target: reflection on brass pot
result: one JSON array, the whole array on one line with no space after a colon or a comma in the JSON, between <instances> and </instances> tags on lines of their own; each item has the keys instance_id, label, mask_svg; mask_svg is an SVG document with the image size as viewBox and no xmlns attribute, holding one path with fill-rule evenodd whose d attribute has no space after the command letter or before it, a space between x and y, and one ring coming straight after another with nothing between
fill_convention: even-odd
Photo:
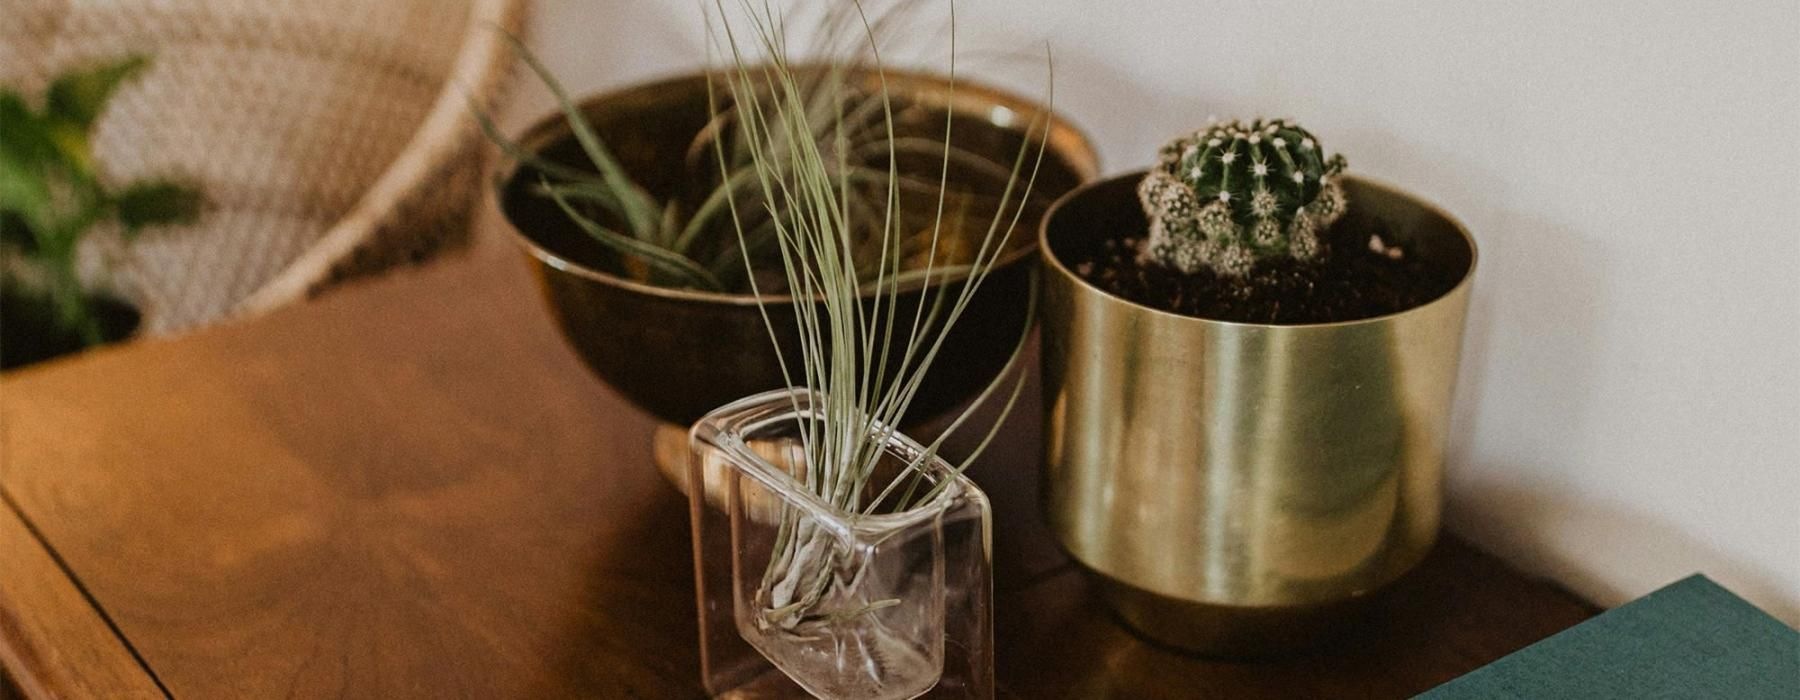
<instances>
[{"instance_id":1,"label":"reflection on brass pot","mask_svg":"<svg viewBox=\"0 0 1800 700\"><path fill-rule=\"evenodd\" d=\"M552 201L528 191L536 177L528 167L503 173L497 194L510 229L534 262L535 272L558 326L591 370L635 405L684 428L709 411L737 399L787 385L753 296L654 287L614 275L611 254L572 225ZM588 99L579 106L628 172L655 197L667 197L682 189L695 136L711 120L705 77L697 73ZM1001 370L1026 317L1034 263L1036 221L1027 215L1014 239L1022 244L1006 253L958 322L913 405L913 416L927 417L967 400ZM959 79L953 93L942 78L887 69L886 82L895 99L958 115L952 142L959 148L992 155L1010 165L1023 142L1024 128L1043 108L1027 100ZM1046 203L1096 175L1096 156L1086 139L1067 123L1053 119L1047 136L1048 154L1036 184ZM524 147L563 164L588 167L559 112L540 121L519 140ZM796 356L798 346L792 307L783 300L768 307L788 357ZM902 287L895 310L910 318L925 291L917 284Z\"/></svg>"},{"instance_id":2,"label":"reflection on brass pot","mask_svg":"<svg viewBox=\"0 0 1800 700\"><path fill-rule=\"evenodd\" d=\"M1068 251L1119 231L1143 231L1146 225L1134 193L1139 173L1090 185L1061 199L1046 219L1040 242L1046 273L1043 325L1046 428L1045 502L1051 527L1072 557L1101 578L1101 590L1124 619L1151 637L1192 649L1224 655L1258 655L1312 644L1354 614L1357 603L1416 565L1434 543L1439 526L1444 449L1476 248L1465 230L1446 214L1395 189L1348 177L1350 212L1340 226L1381 219L1410 253L1461 276L1449 292L1423 305L1387 316L1339 323L1282 326L1221 322L1168 313L1127 301L1087 284L1063 262Z\"/></svg>"}]
</instances>

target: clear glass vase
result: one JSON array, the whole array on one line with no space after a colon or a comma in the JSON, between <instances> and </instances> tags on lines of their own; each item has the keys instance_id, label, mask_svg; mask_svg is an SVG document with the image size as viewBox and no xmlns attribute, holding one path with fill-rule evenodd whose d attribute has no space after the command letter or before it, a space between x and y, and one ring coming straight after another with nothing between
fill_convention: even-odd
<instances>
[{"instance_id":1,"label":"clear glass vase","mask_svg":"<svg viewBox=\"0 0 1800 700\"><path fill-rule=\"evenodd\" d=\"M702 672L707 690L715 696L735 698L805 697L886 699L992 697L994 692L991 602L991 510L985 494L939 458L922 464L927 499L900 512L848 513L810 492L802 481L808 472L800 428L814 417L815 396L800 390L778 390L743 399L705 416L692 428L689 473L689 490L698 594ZM925 451L918 442L876 425L886 435L882 460L890 475ZM878 475L870 490L889 481Z\"/></svg>"}]
</instances>

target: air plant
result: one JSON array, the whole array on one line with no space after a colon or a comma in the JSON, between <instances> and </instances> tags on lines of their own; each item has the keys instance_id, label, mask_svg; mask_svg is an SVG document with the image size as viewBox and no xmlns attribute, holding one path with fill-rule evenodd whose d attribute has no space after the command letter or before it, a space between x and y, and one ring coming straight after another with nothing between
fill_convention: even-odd
<instances>
[{"instance_id":1,"label":"air plant","mask_svg":"<svg viewBox=\"0 0 1800 700\"><path fill-rule=\"evenodd\" d=\"M752 30L747 37L760 60L749 59L731 22L723 20L717 42L730 61L710 99L718 112L726 96L735 108L732 121L749 158L754 192L747 203L729 197L725 203L742 250L748 251L763 222L770 226L788 297L776 301L753 274L747 277L779 354L781 337L768 312L769 304L791 304L800 338L798 355L781 357L787 383L809 399L805 410L795 398L799 447L805 463L791 465L805 489L836 510L853 518L926 506L979 457L1016 401L1024 379L1018 372L998 417L972 452L946 472L931 469L946 438L961 429L979 407L992 399L1015 371L1028 329L1023 327L1006 368L920 453L894 469L885 448L957 321L1013 237L1044 156L1047 139L1031 138L1047 125L1048 111L1034 117L1024 145L1008 168L998 207L965 264L940 264L937 248L949 238L948 176L953 159L952 120L946 116L941 133L938 180L922 269L905 271L895 243L905 234L893 134L894 117L873 29L864 31L873 59L888 171L874 212L877 259L872 276L863 271L854 253L864 236L854 215L858 194L844 164L856 122L841 117L859 103L837 98L822 114L804 89L799 71L789 58L780 21L769 9L740 0ZM857 577L841 573L854 555L809 520L790 510L783 513L773 552L755 600L759 626L810 635L896 601L843 602L857 597L831 594L833 586L853 586ZM894 313L902 284L922 280L927 298L910 314ZM952 2L950 81L955 81L954 6ZM733 157L722 141L714 145L722 169ZM738 262L748 270L759 262L746 254ZM720 17L726 16L724 0L713 0ZM862 4L847 3L861 15Z\"/></svg>"},{"instance_id":2,"label":"air plant","mask_svg":"<svg viewBox=\"0 0 1800 700\"><path fill-rule=\"evenodd\" d=\"M790 84L779 84L763 73L733 91L732 102L713 110L713 120L694 138L695 152L723 150L716 174L700 186L701 196L658 198L635 181L553 75L516 36L506 35L513 48L551 92L592 170L555 163L503 136L488 115L473 109L481 128L508 156L533 168L539 176L533 191L550 199L581 230L620 257L623 275L660 286L732 293L746 293L750 276L773 269L774 221L784 212L742 211L751 222L740 237L727 213L737 199L755 195L759 178L751 144L739 135L745 101L774 101L779 91L793 89L794 108L807 114L808 131L773 134L776 139L797 139L828 155L821 159L828 177L848 186L840 188L850 247L858 278L870 282L880 273L881 260L896 254L916 266L930 244L923 225L908 235L883 240L885 200L891 186L913 197L937 195L938 180L889 166L893 158L948 155L961 173L1001 182L1008 172L1004 163L927 138L894 134L892 127L893 102L888 95L865 84L868 63L860 39L865 30L872 39L895 31L912 2L864 23L859 6L846 2L833 5L818 24L819 47L811 64L784 66ZM958 191L959 212L981 196ZM945 246L935 253L953 260L965 251ZM747 269L740 262L747 254L757 263ZM764 144L785 151L786 144Z\"/></svg>"},{"instance_id":3,"label":"air plant","mask_svg":"<svg viewBox=\"0 0 1800 700\"><path fill-rule=\"evenodd\" d=\"M1346 164L1341 154L1327 158L1314 135L1289 121L1257 119L1248 123L1235 120L1219 123L1172 141L1159 150L1158 165L1140 182L1139 197L1151 224L1146 253L1154 261L1189 274L1207 267L1223 277L1243 278L1260 258L1286 257L1309 261L1317 257L1323 245L1318 235L1344 213L1347 202L1338 179Z\"/></svg>"},{"instance_id":4,"label":"air plant","mask_svg":"<svg viewBox=\"0 0 1800 700\"><path fill-rule=\"evenodd\" d=\"M0 91L0 248L8 292L45 299L51 311L47 318L61 331L72 335L88 346L107 341L95 308L96 294L84 288L77 269L78 245L102 223L117 222L126 240L153 226L186 223L197 217L204 199L195 188L172 179L151 178L115 186L102 180L93 156L90 133L115 91L149 66L147 57L133 56L64 74L49 85L40 108L34 108L23 96L10 90Z\"/></svg>"}]
</instances>

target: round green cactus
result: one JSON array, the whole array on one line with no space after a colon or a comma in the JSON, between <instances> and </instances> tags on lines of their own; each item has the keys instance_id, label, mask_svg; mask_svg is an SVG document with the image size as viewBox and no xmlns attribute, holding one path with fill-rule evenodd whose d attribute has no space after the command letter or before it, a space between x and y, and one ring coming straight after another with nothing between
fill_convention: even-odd
<instances>
[{"instance_id":1,"label":"round green cactus","mask_svg":"<svg viewBox=\"0 0 1800 700\"><path fill-rule=\"evenodd\" d=\"M1258 119L1247 124L1237 120L1221 122L1170 142L1160 150L1158 165L1139 183L1139 197L1151 224L1146 254L1159 263L1190 274L1205 266L1226 277L1242 277L1251 270L1257 260L1285 256L1303 260L1316 259L1322 247L1320 233L1342 215L1347 205L1338 179L1346 164L1341 155L1327 157L1313 135L1289 121Z\"/></svg>"}]
</instances>

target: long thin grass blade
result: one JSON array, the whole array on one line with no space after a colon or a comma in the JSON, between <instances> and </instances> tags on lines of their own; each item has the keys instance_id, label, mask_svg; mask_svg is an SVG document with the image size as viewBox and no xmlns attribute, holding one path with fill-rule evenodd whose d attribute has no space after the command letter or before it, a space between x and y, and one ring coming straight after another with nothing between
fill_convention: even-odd
<instances>
[{"instance_id":1,"label":"long thin grass blade","mask_svg":"<svg viewBox=\"0 0 1800 700\"><path fill-rule=\"evenodd\" d=\"M654 245L617 232L600 225L580 213L566 197L545 180L541 184L567 217L598 242L621 253L634 256L656 269L705 290L716 291L720 288L717 279L694 261Z\"/></svg>"},{"instance_id":2,"label":"long thin grass blade","mask_svg":"<svg viewBox=\"0 0 1800 700\"><path fill-rule=\"evenodd\" d=\"M639 238L654 239L659 233L658 208L650 196L633 182L616 159L600 140L585 116L574 104L560 83L519 37L503 29L497 29L514 50L552 93L582 148L607 184L615 189L619 205L618 215L627 221L632 232Z\"/></svg>"}]
</instances>

